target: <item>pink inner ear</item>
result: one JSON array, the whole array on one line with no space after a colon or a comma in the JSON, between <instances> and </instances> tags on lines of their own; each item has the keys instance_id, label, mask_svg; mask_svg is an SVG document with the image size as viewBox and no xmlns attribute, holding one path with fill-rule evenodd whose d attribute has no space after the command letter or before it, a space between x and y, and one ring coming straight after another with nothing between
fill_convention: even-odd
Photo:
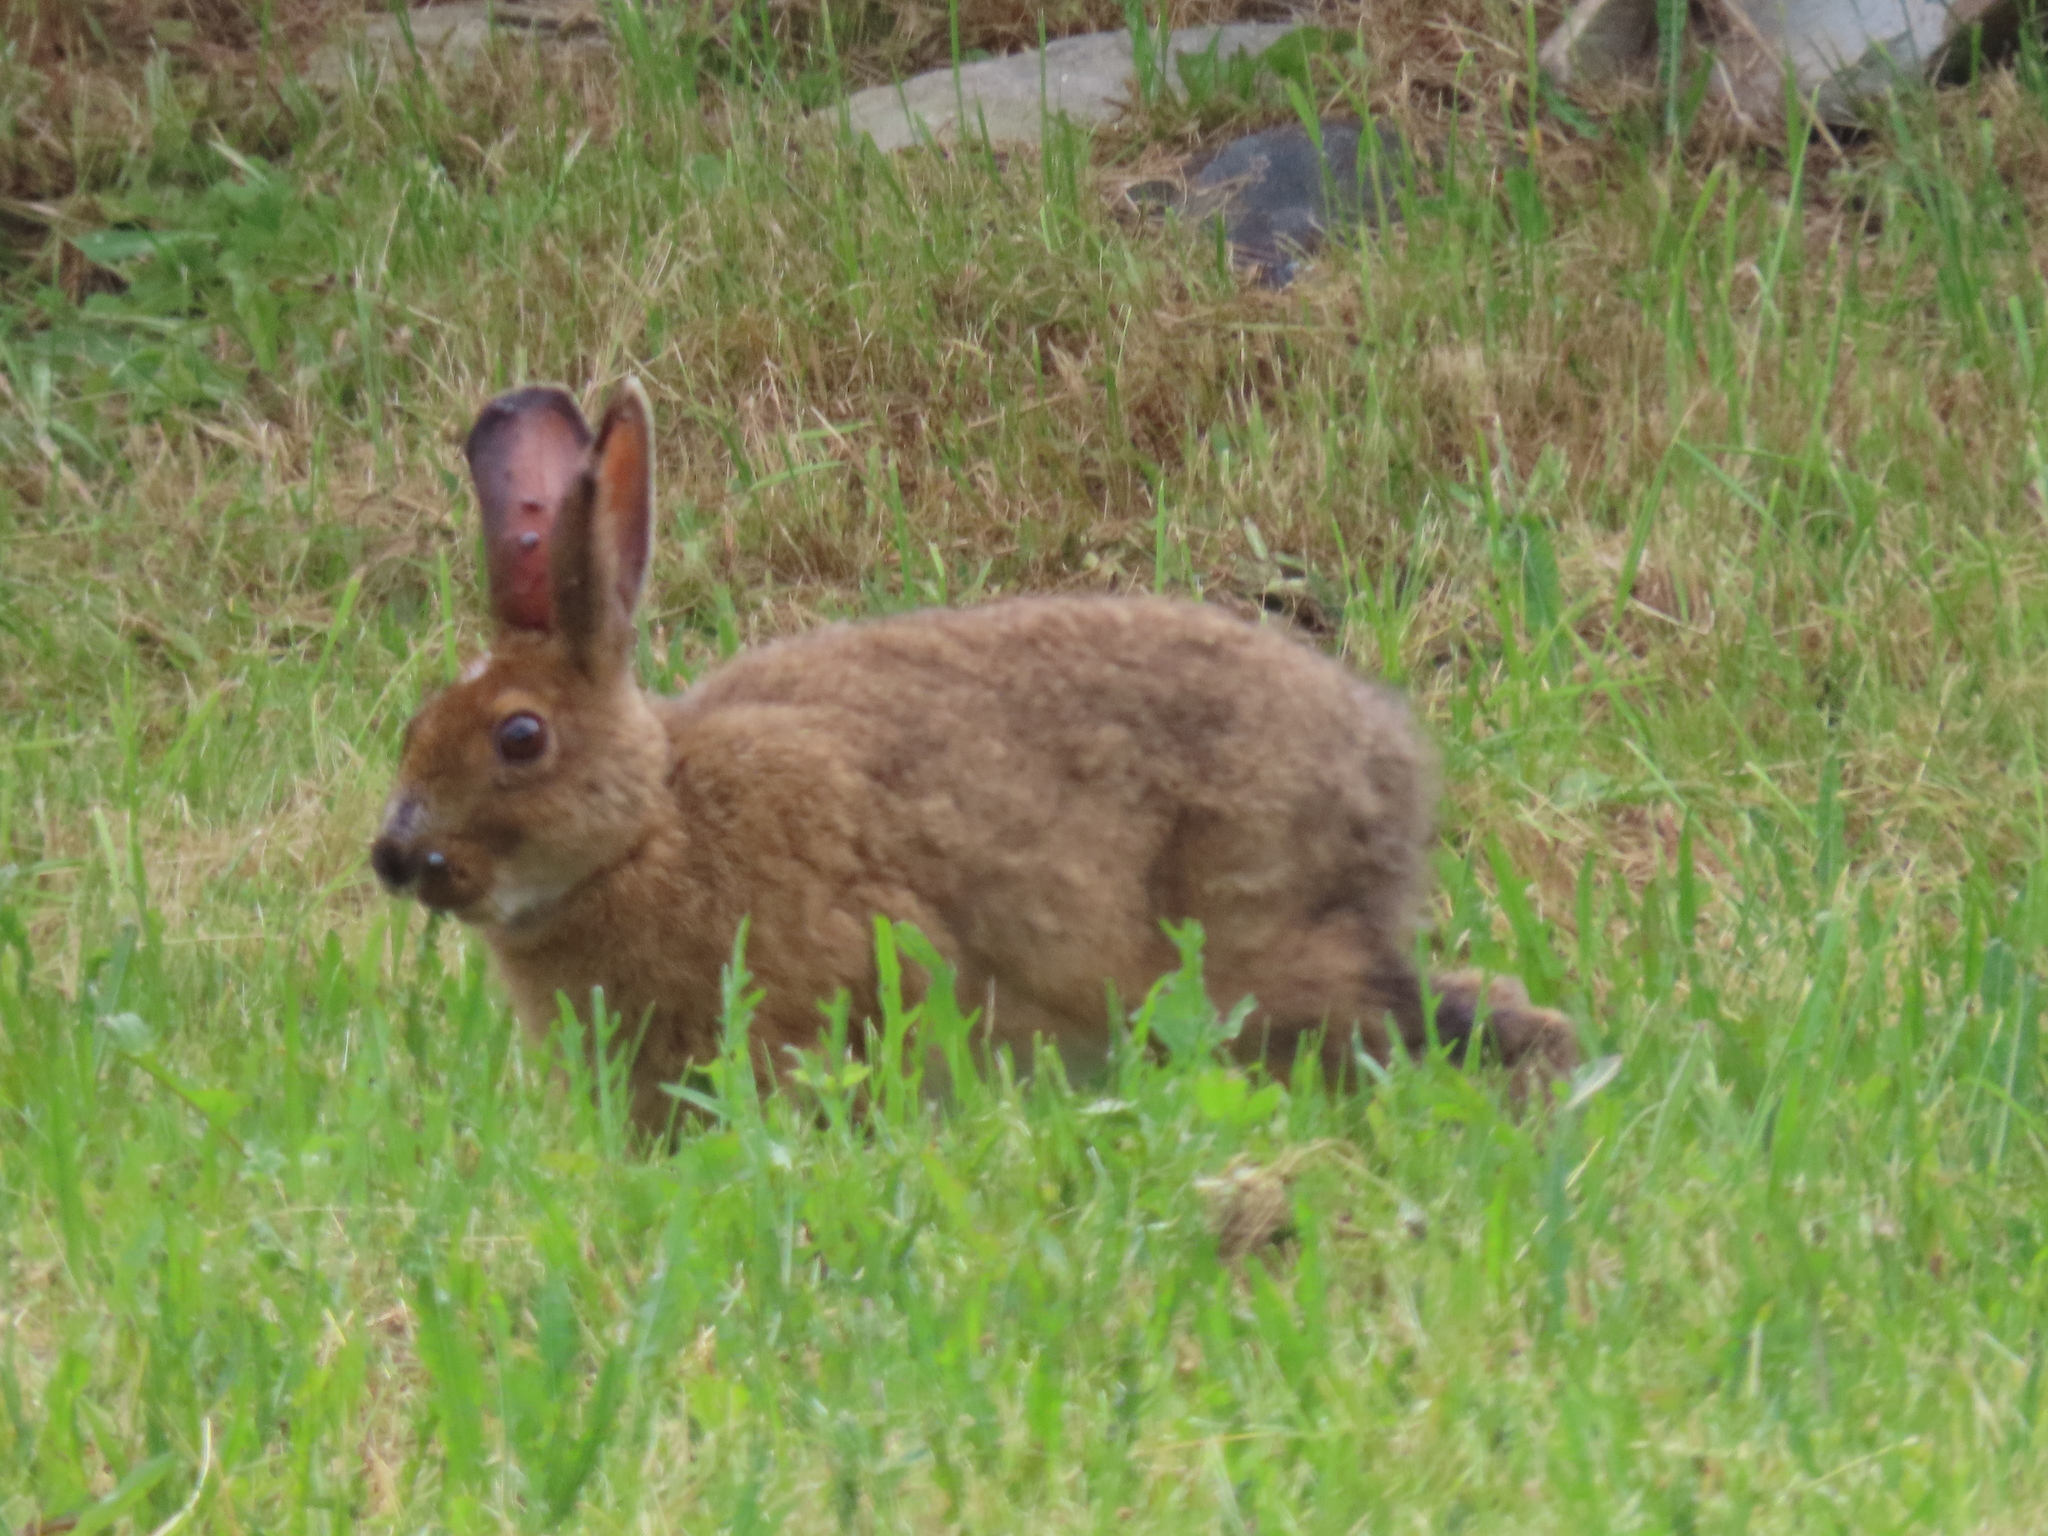
<instances>
[{"instance_id":1,"label":"pink inner ear","mask_svg":"<svg viewBox=\"0 0 2048 1536\"><path fill-rule=\"evenodd\" d=\"M548 538L553 512L537 500L525 499L509 510L503 538L502 584L498 600L499 618L515 628L547 630L551 622Z\"/></svg>"},{"instance_id":2,"label":"pink inner ear","mask_svg":"<svg viewBox=\"0 0 2048 1536\"><path fill-rule=\"evenodd\" d=\"M555 388L531 387L498 397L483 409L465 445L481 506L492 609L501 624L520 629L547 630L553 622L549 551L552 529L564 500L584 470L591 434L572 398Z\"/></svg>"}]
</instances>

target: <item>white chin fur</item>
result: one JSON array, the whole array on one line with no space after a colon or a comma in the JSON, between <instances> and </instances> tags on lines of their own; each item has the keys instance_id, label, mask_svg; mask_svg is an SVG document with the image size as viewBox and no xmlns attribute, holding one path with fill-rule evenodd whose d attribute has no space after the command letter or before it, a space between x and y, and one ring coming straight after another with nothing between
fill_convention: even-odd
<instances>
[{"instance_id":1,"label":"white chin fur","mask_svg":"<svg viewBox=\"0 0 2048 1536\"><path fill-rule=\"evenodd\" d=\"M482 904L482 917L487 924L503 927L516 927L552 904L563 894L563 889L555 886L501 886L493 889Z\"/></svg>"},{"instance_id":2,"label":"white chin fur","mask_svg":"<svg viewBox=\"0 0 2048 1536\"><path fill-rule=\"evenodd\" d=\"M480 654L463 668L459 678L462 683L469 683L481 676L493 661L489 651Z\"/></svg>"}]
</instances>

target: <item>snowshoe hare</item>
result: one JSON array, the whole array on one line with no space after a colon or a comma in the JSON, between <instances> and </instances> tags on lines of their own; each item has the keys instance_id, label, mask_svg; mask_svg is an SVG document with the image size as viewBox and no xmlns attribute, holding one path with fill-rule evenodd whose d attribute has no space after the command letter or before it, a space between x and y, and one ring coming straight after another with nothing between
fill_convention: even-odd
<instances>
[{"instance_id":1,"label":"snowshoe hare","mask_svg":"<svg viewBox=\"0 0 2048 1536\"><path fill-rule=\"evenodd\" d=\"M679 697L651 697L635 682L635 612L650 554L652 444L646 398L630 381L614 394L594 437L568 394L522 388L485 407L465 449L481 503L495 635L490 651L414 717L371 863L386 887L481 928L527 1027L550 1029L562 994L582 1009L598 987L627 1030L646 1025L632 1073L635 1118L654 1128L669 1118L663 1085L716 1052L721 974L743 917L752 919L746 961L765 992L753 1036L765 1067L820 1035L820 1003L846 988L859 1018L875 1005L874 916L911 921L959 968L963 1006L984 1006L986 1028L1027 1063L1034 1035L1056 1042L1066 1061L1100 1060L1108 1037L1107 983L1132 1003L1177 959L1162 922L1197 918L1207 933L1206 972L1219 1006L1258 1001L1236 1050L1288 1067L1302 1037L1318 1032L1331 1077L1352 1075L1354 1045L1386 1061L1391 1033L1412 1052L1427 1046L1426 1002L1412 950L1434 799L1433 760L1400 698L1281 635L1188 603L1104 597L1037 597L830 627L745 654ZM1522 1080L1568 1069L1578 1058L1572 1027L1511 983L1458 974L1435 981L1435 1034L1460 1055L1475 1029Z\"/></svg>"}]
</instances>

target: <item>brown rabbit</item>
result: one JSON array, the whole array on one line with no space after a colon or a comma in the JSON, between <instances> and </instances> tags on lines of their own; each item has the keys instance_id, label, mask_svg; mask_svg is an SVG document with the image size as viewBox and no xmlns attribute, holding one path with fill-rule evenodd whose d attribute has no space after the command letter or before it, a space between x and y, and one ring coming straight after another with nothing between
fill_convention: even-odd
<instances>
[{"instance_id":1,"label":"brown rabbit","mask_svg":"<svg viewBox=\"0 0 2048 1536\"><path fill-rule=\"evenodd\" d=\"M1426 998L1411 956L1434 798L1433 760L1400 698L1278 634L1185 602L1099 597L1029 597L828 628L748 653L678 698L649 696L632 674L636 608L649 558L652 452L646 399L631 381L613 395L594 440L571 397L557 389L523 388L486 406L466 444L482 509L495 637L491 650L413 719L372 863L385 885L482 928L527 1027L547 1031L563 994L581 1010L600 986L610 1010L645 1033L632 1070L635 1118L652 1128L668 1118L662 1086L717 1050L721 968L749 917L747 963L765 992L753 1036L764 1065L818 1039L821 1003L846 988L860 1012L875 1007L874 916L913 922L959 970L963 1000L1025 1061L1034 1035L1051 1039L1068 1062L1100 1060L1108 1038L1107 983L1134 1001L1177 960L1162 923L1197 918L1207 932L1206 971L1219 1005L1258 1000L1236 1049L1287 1064L1305 1032L1323 1031L1326 1066L1343 1077L1355 1044L1385 1062L1392 1028L1411 1052L1427 1045ZM1574 1065L1576 1038L1563 1016L1531 1006L1518 984L1458 975L1437 980L1436 1035L1461 1054L1477 1023L1520 1080Z\"/></svg>"}]
</instances>

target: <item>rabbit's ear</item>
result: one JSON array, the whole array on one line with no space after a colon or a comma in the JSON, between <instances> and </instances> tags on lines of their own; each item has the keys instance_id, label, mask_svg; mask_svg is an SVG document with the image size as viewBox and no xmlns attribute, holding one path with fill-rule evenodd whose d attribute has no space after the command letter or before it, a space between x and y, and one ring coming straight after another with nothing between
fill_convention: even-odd
<instances>
[{"instance_id":1,"label":"rabbit's ear","mask_svg":"<svg viewBox=\"0 0 2048 1536\"><path fill-rule=\"evenodd\" d=\"M592 435L574 400L560 388L530 387L502 395L485 406L466 440L465 450L481 507L491 610L501 626L532 630L548 630L552 620L549 552L556 520L585 470Z\"/></svg>"},{"instance_id":2,"label":"rabbit's ear","mask_svg":"<svg viewBox=\"0 0 2048 1536\"><path fill-rule=\"evenodd\" d=\"M587 474L566 500L551 559L554 629L588 672L618 664L631 654L635 615L650 554L653 493L650 407L637 381L628 378L612 393L589 454Z\"/></svg>"}]
</instances>

